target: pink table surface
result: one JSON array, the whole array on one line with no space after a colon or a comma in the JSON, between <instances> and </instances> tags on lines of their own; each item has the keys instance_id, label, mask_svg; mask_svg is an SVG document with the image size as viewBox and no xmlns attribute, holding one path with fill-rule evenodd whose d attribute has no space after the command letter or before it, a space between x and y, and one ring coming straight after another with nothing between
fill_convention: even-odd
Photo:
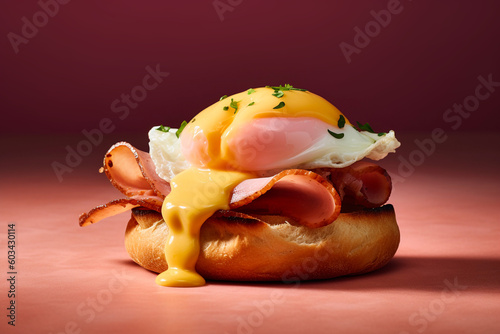
<instances>
[{"instance_id":1,"label":"pink table surface","mask_svg":"<svg viewBox=\"0 0 500 334\"><path fill-rule=\"evenodd\" d=\"M429 138L428 133L402 135L403 148L382 163L397 179L390 202L395 206L402 237L398 252L390 264L381 270L360 276L294 284L211 282L200 288L164 288L154 284L155 274L142 269L130 260L123 246L123 237L128 214L124 214L85 228L78 227L77 218L80 213L119 196L102 174L96 173L101 159L107 149L104 144L98 147L59 183L51 167L51 162L63 159L64 146L78 143L79 137L32 139L2 138L3 154L1 164L1 257L2 283L0 292L1 308L1 332L26 333L193 333L500 333L500 179L498 175L500 134L448 134L445 142L436 145L435 151L422 159L414 140ZM7 270L7 223L16 223L16 327L8 326ZM410 159L417 164L412 172L403 166L401 159Z\"/></svg>"}]
</instances>

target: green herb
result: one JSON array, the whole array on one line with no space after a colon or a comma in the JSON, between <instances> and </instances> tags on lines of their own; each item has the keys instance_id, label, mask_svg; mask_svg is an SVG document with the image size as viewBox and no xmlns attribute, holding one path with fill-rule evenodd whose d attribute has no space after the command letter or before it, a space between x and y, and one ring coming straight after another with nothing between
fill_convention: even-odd
<instances>
[{"instance_id":1,"label":"green herb","mask_svg":"<svg viewBox=\"0 0 500 334\"><path fill-rule=\"evenodd\" d=\"M359 122L357 122L357 125L360 131L366 131L371 133L375 133L374 131L369 124L369 123L362 124Z\"/></svg>"},{"instance_id":2,"label":"green herb","mask_svg":"<svg viewBox=\"0 0 500 334\"><path fill-rule=\"evenodd\" d=\"M276 91L280 91L278 90L284 91L288 91L293 90L306 92L307 91L306 89L296 88L289 84L285 84L284 86L266 86L266 88L270 88Z\"/></svg>"},{"instance_id":3,"label":"green herb","mask_svg":"<svg viewBox=\"0 0 500 334\"><path fill-rule=\"evenodd\" d=\"M182 132L186 126L187 124L188 123L184 120L181 124L179 128L176 132L177 139L178 138L179 138Z\"/></svg>"},{"instance_id":4,"label":"green herb","mask_svg":"<svg viewBox=\"0 0 500 334\"><path fill-rule=\"evenodd\" d=\"M339 139L343 138L344 137L344 133L338 133L340 134L330 131L332 130L327 129L329 130L327 130L329 134L333 136L334 138Z\"/></svg>"},{"instance_id":5,"label":"green herb","mask_svg":"<svg viewBox=\"0 0 500 334\"><path fill-rule=\"evenodd\" d=\"M247 94L249 95L255 92L256 91L252 88L251 88L247 90Z\"/></svg>"},{"instance_id":6,"label":"green herb","mask_svg":"<svg viewBox=\"0 0 500 334\"><path fill-rule=\"evenodd\" d=\"M358 129L360 129L357 131L366 131L372 133L376 133L371 127L368 123L362 124L359 122L357 122ZM379 132L381 133L377 133L377 134L379 137L384 135L387 133L383 132Z\"/></svg>"},{"instance_id":7,"label":"green herb","mask_svg":"<svg viewBox=\"0 0 500 334\"><path fill-rule=\"evenodd\" d=\"M342 115L340 115L338 122L338 126L339 128L343 128L345 124L345 117Z\"/></svg>"},{"instance_id":8,"label":"green herb","mask_svg":"<svg viewBox=\"0 0 500 334\"><path fill-rule=\"evenodd\" d=\"M278 98L280 98L284 96L284 92L281 90L275 90L273 94L272 95Z\"/></svg>"},{"instance_id":9,"label":"green herb","mask_svg":"<svg viewBox=\"0 0 500 334\"><path fill-rule=\"evenodd\" d=\"M225 111L226 111L230 108L228 106L224 106L223 109Z\"/></svg>"},{"instance_id":10,"label":"green herb","mask_svg":"<svg viewBox=\"0 0 500 334\"><path fill-rule=\"evenodd\" d=\"M196 119L197 118L193 118L191 121L191 123L194 123Z\"/></svg>"},{"instance_id":11,"label":"green herb","mask_svg":"<svg viewBox=\"0 0 500 334\"><path fill-rule=\"evenodd\" d=\"M219 101L220 101L228 97L227 95L222 95L224 96L220 97Z\"/></svg>"},{"instance_id":12,"label":"green herb","mask_svg":"<svg viewBox=\"0 0 500 334\"><path fill-rule=\"evenodd\" d=\"M276 106L272 109L280 109L284 107L285 105L285 104L283 101L281 102Z\"/></svg>"},{"instance_id":13,"label":"green herb","mask_svg":"<svg viewBox=\"0 0 500 334\"><path fill-rule=\"evenodd\" d=\"M247 105L250 106L251 106L255 104L255 102L252 102Z\"/></svg>"},{"instance_id":14,"label":"green herb","mask_svg":"<svg viewBox=\"0 0 500 334\"><path fill-rule=\"evenodd\" d=\"M242 101L234 101L232 97L231 100L230 107L236 110L233 112L236 113L238 109L238 103Z\"/></svg>"},{"instance_id":15,"label":"green herb","mask_svg":"<svg viewBox=\"0 0 500 334\"><path fill-rule=\"evenodd\" d=\"M280 85L281 86L266 86L266 88L270 88L274 90L273 94L272 95L278 98L282 98L284 95L284 91L296 90L299 91L306 91L308 90L298 88L294 88L292 85L286 84L284 86Z\"/></svg>"},{"instance_id":16,"label":"green herb","mask_svg":"<svg viewBox=\"0 0 500 334\"><path fill-rule=\"evenodd\" d=\"M171 127L166 127L162 125L161 125L157 128L156 129L156 130L164 132L169 132L169 131Z\"/></svg>"}]
</instances>

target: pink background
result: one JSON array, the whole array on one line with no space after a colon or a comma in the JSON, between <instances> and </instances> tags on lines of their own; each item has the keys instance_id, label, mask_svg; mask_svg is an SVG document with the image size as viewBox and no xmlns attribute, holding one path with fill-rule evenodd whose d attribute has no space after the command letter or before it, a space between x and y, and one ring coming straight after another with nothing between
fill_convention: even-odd
<instances>
[{"instance_id":1,"label":"pink background","mask_svg":"<svg viewBox=\"0 0 500 334\"><path fill-rule=\"evenodd\" d=\"M2 116L0 175L0 282L0 332L20 333L136 333L140 331L168 333L304 333L500 333L500 273L499 156L500 86L467 116L454 123L443 120L446 110L475 95L479 75L500 83L500 26L498 1L401 1L402 9L348 64L338 45L343 42L354 44L355 29L374 20L370 12L386 9L389 1L231 1L234 5L221 22L212 1L69 1L15 54L7 34L21 34L24 16L30 20L42 10L37 1L3 1L0 13L0 109ZM123 237L127 213L84 229L77 225L78 214L121 196L98 171L107 148L123 139L147 151L147 130L157 124L176 126L226 94L236 93L251 87L288 83L306 88L329 99L352 121L369 122L377 132L394 129L403 146L381 163L393 176L394 189L390 202L394 204L402 237L399 251L388 267L369 275L306 283L299 285L211 282L205 287L193 289L171 289L155 286L155 275L133 264L124 250ZM7 326L6 233L9 222L17 225L17 327ZM115 113L111 105L122 95L138 92L149 67L157 67L170 74L135 107ZM57 175L53 163L68 164L68 150L86 149L63 174ZM442 291L455 280L460 288L444 302ZM105 134L95 136L90 147L85 133L94 133L104 121ZM271 311L259 310L274 295L281 297ZM92 314L88 303L97 298L103 301ZM123 279L117 284L116 273Z\"/></svg>"},{"instance_id":2,"label":"pink background","mask_svg":"<svg viewBox=\"0 0 500 334\"><path fill-rule=\"evenodd\" d=\"M7 222L16 223L17 247L17 326L13 329L6 324L7 287L3 278L0 287L0 332L5 333L202 333L258 334L275 333L299 334L304 333L379 333L383 334L500 333L500 291L500 217L498 205L500 199L499 156L491 153L500 139L499 134L450 135L433 155L401 181L395 183L390 202L394 205L401 234L401 243L394 259L384 268L371 274L298 284L210 282L201 288L168 288L157 286L154 281L156 275L134 264L124 249L124 230L130 214L124 213L83 229L77 225L77 217L83 211L121 196L97 170L98 162L93 168L81 167L59 184L49 169L29 167L34 159L40 166L48 166L54 157L38 152L29 157L17 154L24 146L11 146L6 152L17 169L0 168L2 179L0 266L4 278L7 263L5 246ZM403 149L383 162L383 166L396 174L400 164L397 157L408 157L412 150ZM463 168L465 153L468 161L482 161ZM414 136L400 136L405 143ZM38 149L43 145L35 142L31 145Z\"/></svg>"}]
</instances>

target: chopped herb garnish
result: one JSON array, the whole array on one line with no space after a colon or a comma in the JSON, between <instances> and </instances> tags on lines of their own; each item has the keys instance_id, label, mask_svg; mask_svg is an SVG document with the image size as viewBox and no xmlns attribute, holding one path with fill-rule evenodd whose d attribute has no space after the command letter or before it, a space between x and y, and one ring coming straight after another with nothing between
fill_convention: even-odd
<instances>
[{"instance_id":1,"label":"chopped herb garnish","mask_svg":"<svg viewBox=\"0 0 500 334\"><path fill-rule=\"evenodd\" d=\"M357 122L357 125L360 131L366 131L371 133L375 133L369 124L369 123L362 124L359 122Z\"/></svg>"},{"instance_id":2,"label":"chopped herb garnish","mask_svg":"<svg viewBox=\"0 0 500 334\"><path fill-rule=\"evenodd\" d=\"M306 91L308 90L298 88L294 88L292 85L286 84L283 86L266 86L266 88L270 88L274 90L273 94L272 95L278 98L282 98L284 95L284 91L296 90L299 91Z\"/></svg>"},{"instance_id":3,"label":"chopped herb garnish","mask_svg":"<svg viewBox=\"0 0 500 334\"><path fill-rule=\"evenodd\" d=\"M368 123L362 124L359 122L357 122L357 125L359 129L358 131L366 131L372 133L376 133L371 127ZM380 132L382 133L377 133L377 134L379 137L384 135L387 133L383 132Z\"/></svg>"},{"instance_id":4,"label":"chopped herb garnish","mask_svg":"<svg viewBox=\"0 0 500 334\"><path fill-rule=\"evenodd\" d=\"M250 106L251 106L255 104L255 102L252 102L247 105Z\"/></svg>"},{"instance_id":5,"label":"chopped herb garnish","mask_svg":"<svg viewBox=\"0 0 500 334\"><path fill-rule=\"evenodd\" d=\"M280 109L284 107L285 105L285 104L283 101L281 102L276 106L272 109Z\"/></svg>"},{"instance_id":6,"label":"chopped herb garnish","mask_svg":"<svg viewBox=\"0 0 500 334\"><path fill-rule=\"evenodd\" d=\"M275 90L273 94L272 95L278 98L280 98L284 96L284 92L281 90Z\"/></svg>"},{"instance_id":7,"label":"chopped herb garnish","mask_svg":"<svg viewBox=\"0 0 500 334\"><path fill-rule=\"evenodd\" d=\"M162 125L161 125L157 128L156 129L156 130L164 132L169 132L169 131L171 127L166 127Z\"/></svg>"},{"instance_id":8,"label":"chopped herb garnish","mask_svg":"<svg viewBox=\"0 0 500 334\"><path fill-rule=\"evenodd\" d=\"M338 133L332 132L332 131L328 129L329 130L327 130L329 134L333 136L334 138L339 139L343 138L344 137L344 133Z\"/></svg>"},{"instance_id":9,"label":"chopped herb garnish","mask_svg":"<svg viewBox=\"0 0 500 334\"><path fill-rule=\"evenodd\" d=\"M238 103L242 101L234 101L232 97L231 100L230 107L234 109L235 110L234 113L236 113L238 109Z\"/></svg>"},{"instance_id":10,"label":"chopped herb garnish","mask_svg":"<svg viewBox=\"0 0 500 334\"><path fill-rule=\"evenodd\" d=\"M289 84L285 84L284 86L266 86L266 88L270 88L275 90L276 91L280 90L283 91L288 91L293 90L306 92L307 91L306 89L296 88Z\"/></svg>"},{"instance_id":11,"label":"chopped herb garnish","mask_svg":"<svg viewBox=\"0 0 500 334\"><path fill-rule=\"evenodd\" d=\"M191 123L194 123L196 120L196 118L193 118L191 121Z\"/></svg>"},{"instance_id":12,"label":"chopped herb garnish","mask_svg":"<svg viewBox=\"0 0 500 334\"><path fill-rule=\"evenodd\" d=\"M338 122L338 126L339 128L343 128L345 124L345 117L342 115L340 115Z\"/></svg>"},{"instance_id":13,"label":"chopped herb garnish","mask_svg":"<svg viewBox=\"0 0 500 334\"><path fill-rule=\"evenodd\" d=\"M179 128L176 132L177 139L178 137L179 139L180 135L186 126L187 124L188 123L184 120L181 124Z\"/></svg>"},{"instance_id":14,"label":"chopped herb garnish","mask_svg":"<svg viewBox=\"0 0 500 334\"><path fill-rule=\"evenodd\" d=\"M224 106L223 109L225 111L226 111L230 108L228 106Z\"/></svg>"},{"instance_id":15,"label":"chopped herb garnish","mask_svg":"<svg viewBox=\"0 0 500 334\"><path fill-rule=\"evenodd\" d=\"M256 91L252 88L251 88L247 90L247 94L249 95L255 92Z\"/></svg>"},{"instance_id":16,"label":"chopped herb garnish","mask_svg":"<svg viewBox=\"0 0 500 334\"><path fill-rule=\"evenodd\" d=\"M224 96L220 97L219 101L220 101L228 97L227 95L222 95Z\"/></svg>"}]
</instances>

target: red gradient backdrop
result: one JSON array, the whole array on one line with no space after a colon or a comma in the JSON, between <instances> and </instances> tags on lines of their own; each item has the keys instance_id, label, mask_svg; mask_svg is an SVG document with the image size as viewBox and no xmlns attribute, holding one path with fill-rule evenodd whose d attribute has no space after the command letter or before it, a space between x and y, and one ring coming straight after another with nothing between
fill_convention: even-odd
<instances>
[{"instance_id":1,"label":"red gradient backdrop","mask_svg":"<svg viewBox=\"0 0 500 334\"><path fill-rule=\"evenodd\" d=\"M0 160L0 261L3 272L0 287L0 333L267 333L499 333L500 213L499 143L500 99L500 2L496 0L400 0L313 1L215 0L192 1L146 0L0 0L0 99L2 156ZM384 269L362 276L290 285L212 282L200 289L165 289L154 284L155 274L132 263L123 246L123 236L129 212L90 227L79 228L78 215L108 201L123 197L98 170L109 147L122 139L147 152L147 131L158 123L175 127L222 96L258 86L286 83L306 88L330 100L352 121L369 122L376 131L395 130L402 147L379 163L394 177L390 202L395 206L402 239L395 259ZM8 326L8 270L7 224L16 225L16 280L17 329ZM348 62L339 45L362 43ZM263 311L274 292L283 293L286 301ZM472 104L459 115L446 111L465 102ZM371 40L356 35L355 29L364 30L369 24ZM222 20L213 4L226 4ZM142 101L120 101L132 93ZM487 88L477 77L493 81ZM116 272L125 286L116 287ZM84 134L93 132L93 145ZM100 125L106 133L95 136ZM394 12L389 21L387 7Z\"/></svg>"},{"instance_id":2,"label":"red gradient backdrop","mask_svg":"<svg viewBox=\"0 0 500 334\"><path fill-rule=\"evenodd\" d=\"M176 127L183 119L188 119L221 96L257 86L288 83L311 90L327 98L344 112L351 121L369 121L376 130L429 131L436 127L451 127L442 119L445 110L473 95L480 75L500 83L500 22L498 1L401 1L386 27L373 27L369 43L352 55L349 64L339 45L344 42L354 46L355 26L363 30L374 18L371 11L379 13L395 1L232 1L220 17L214 6L215 1L163 1L73 0L55 7L53 0L3 1L0 26L2 36L0 71L1 75L0 106L4 123L3 134L23 132L36 133L76 133L98 127L102 117L113 120L114 133L128 132L145 133L153 125L161 123ZM458 127L459 131L496 131L500 116L500 90L493 93ZM112 103L141 84L148 66L154 68L157 64L168 76L127 114L113 112ZM40 26L35 36L18 45L18 54L10 40L14 33L22 37L24 16L33 24L34 16ZM52 14L44 23L41 3L46 3Z\"/></svg>"}]
</instances>

